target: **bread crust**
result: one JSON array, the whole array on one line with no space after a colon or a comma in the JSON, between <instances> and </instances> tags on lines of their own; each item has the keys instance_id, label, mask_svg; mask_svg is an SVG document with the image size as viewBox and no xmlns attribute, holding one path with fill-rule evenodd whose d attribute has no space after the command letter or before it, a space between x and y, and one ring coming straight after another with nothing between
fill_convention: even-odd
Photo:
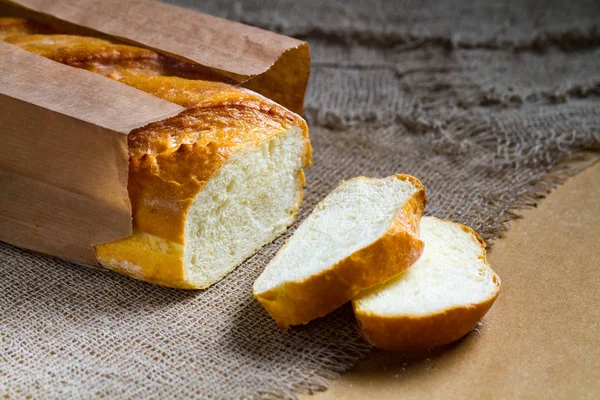
<instances>
[{"instance_id":1,"label":"bread crust","mask_svg":"<svg viewBox=\"0 0 600 400\"><path fill-rule=\"evenodd\" d=\"M494 303L499 293L501 281L497 275L490 267L487 261L485 249L486 245L482 238L471 228L451 221L441 220L459 226L462 230L472 235L478 242L481 248L480 258L484 261L492 273L496 289L490 297L481 302L464 306L452 307L426 315L418 315L414 316L400 315L396 316L375 314L361 309L358 300L352 302L354 312L359 328L366 340L378 348L389 350L404 351L420 351L454 342L472 331Z\"/></svg>"},{"instance_id":2,"label":"bread crust","mask_svg":"<svg viewBox=\"0 0 600 400\"><path fill-rule=\"evenodd\" d=\"M163 70L159 56L156 52L146 49L127 45L115 44L106 40L85 36L57 34L32 34L7 37L6 41L23 49L40 55L58 62L78 68L85 69L117 80L125 76L139 75L144 76L153 76L160 75Z\"/></svg>"},{"instance_id":3,"label":"bread crust","mask_svg":"<svg viewBox=\"0 0 600 400\"><path fill-rule=\"evenodd\" d=\"M0 19L0 40L5 40L9 38L37 33L51 30L47 26L37 21L34 21L22 18L4 17Z\"/></svg>"},{"instance_id":4,"label":"bread crust","mask_svg":"<svg viewBox=\"0 0 600 400\"><path fill-rule=\"evenodd\" d=\"M360 292L390 279L405 270L419 258L423 250L423 243L419 238L419 222L425 208L426 198L424 187L418 179L409 175L397 174L398 179L410 181L417 187L416 191L395 216L391 226L386 233L372 243L341 260L329 268L302 281L287 282L262 293L254 293L254 297L261 303L282 329L286 329L292 325L305 324L312 320L323 316L349 301ZM370 179L360 177L354 179Z\"/></svg>"}]
</instances>

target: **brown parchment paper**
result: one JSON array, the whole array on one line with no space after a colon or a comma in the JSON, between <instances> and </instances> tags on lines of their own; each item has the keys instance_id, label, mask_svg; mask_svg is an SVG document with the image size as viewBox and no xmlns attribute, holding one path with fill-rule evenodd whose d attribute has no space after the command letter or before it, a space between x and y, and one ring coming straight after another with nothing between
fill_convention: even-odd
<instances>
[{"instance_id":1,"label":"brown parchment paper","mask_svg":"<svg viewBox=\"0 0 600 400\"><path fill-rule=\"evenodd\" d=\"M173 57L199 64L254 90L298 113L302 113L305 93L310 71L310 60L308 45L304 42L268 31L171 5L147 0L129 0L125 2L118 0L81 0L73 1L19 0L7 2L51 17L121 39L125 42L149 48Z\"/></svg>"},{"instance_id":2,"label":"brown parchment paper","mask_svg":"<svg viewBox=\"0 0 600 400\"><path fill-rule=\"evenodd\" d=\"M50 254L84 264L96 264L92 245L118 239L131 234L131 209L127 191L128 157L126 134L135 128L179 113L183 108L99 75L60 64L0 41L0 136L2 141L0 155L0 240L22 247Z\"/></svg>"}]
</instances>

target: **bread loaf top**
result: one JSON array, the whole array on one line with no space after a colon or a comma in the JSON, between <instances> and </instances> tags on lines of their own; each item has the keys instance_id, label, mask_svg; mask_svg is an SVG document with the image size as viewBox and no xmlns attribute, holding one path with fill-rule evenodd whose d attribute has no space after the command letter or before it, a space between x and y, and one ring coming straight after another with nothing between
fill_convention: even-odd
<instances>
[{"instance_id":1,"label":"bread loaf top","mask_svg":"<svg viewBox=\"0 0 600 400\"><path fill-rule=\"evenodd\" d=\"M117 80L125 76L135 75L152 76L159 75L162 71L159 56L156 52L146 49L133 46L112 43L108 41L92 37L71 35L55 34L51 35L41 34L26 34L9 36L5 41L31 52L64 64L101 74Z\"/></svg>"},{"instance_id":2,"label":"bread loaf top","mask_svg":"<svg viewBox=\"0 0 600 400\"><path fill-rule=\"evenodd\" d=\"M42 32L50 32L50 30L44 25L36 21L33 21L21 18L12 18L7 17L3 18L0 18L0 40L6 40L7 38L14 37Z\"/></svg>"}]
</instances>

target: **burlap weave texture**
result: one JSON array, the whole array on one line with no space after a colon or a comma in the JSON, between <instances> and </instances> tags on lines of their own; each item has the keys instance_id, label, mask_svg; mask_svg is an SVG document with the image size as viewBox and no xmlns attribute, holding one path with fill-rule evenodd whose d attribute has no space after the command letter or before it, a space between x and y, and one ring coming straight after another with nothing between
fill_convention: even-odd
<instances>
[{"instance_id":1,"label":"burlap weave texture","mask_svg":"<svg viewBox=\"0 0 600 400\"><path fill-rule=\"evenodd\" d=\"M313 63L306 108L314 151L313 165L307 171L307 190L299 221L341 180L360 175L381 177L400 172L412 174L424 181L428 198L427 213L469 224L488 240L496 237L515 210L533 203L571 171L560 166L566 161L585 155L589 163L597 159L600 143L600 3L596 1L361 1L277 0L231 1L179 1L175 3L305 39L310 43ZM293 228L216 285L202 292L188 292L161 288L102 271L89 269L0 244L0 396L45 398L211 398L292 397L298 391L326 387L326 379L348 368L370 349L360 338L348 306L324 318L286 332L280 331L251 295L251 284Z\"/></svg>"}]
</instances>

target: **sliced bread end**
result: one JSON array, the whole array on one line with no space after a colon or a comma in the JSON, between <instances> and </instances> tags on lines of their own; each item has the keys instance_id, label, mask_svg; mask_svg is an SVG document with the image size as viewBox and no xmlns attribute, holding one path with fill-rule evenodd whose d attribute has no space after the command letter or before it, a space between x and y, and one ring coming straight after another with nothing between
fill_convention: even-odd
<instances>
[{"instance_id":1,"label":"sliced bread end","mask_svg":"<svg viewBox=\"0 0 600 400\"><path fill-rule=\"evenodd\" d=\"M472 229L465 226L431 217L423 217L421 221L421 237L426 246L423 255L410 269L390 281L362 293L353 300L353 309L361 331L366 339L376 347L389 350L418 351L454 342L473 330L492 305L499 294L500 280L487 263L484 242Z\"/></svg>"}]
</instances>

